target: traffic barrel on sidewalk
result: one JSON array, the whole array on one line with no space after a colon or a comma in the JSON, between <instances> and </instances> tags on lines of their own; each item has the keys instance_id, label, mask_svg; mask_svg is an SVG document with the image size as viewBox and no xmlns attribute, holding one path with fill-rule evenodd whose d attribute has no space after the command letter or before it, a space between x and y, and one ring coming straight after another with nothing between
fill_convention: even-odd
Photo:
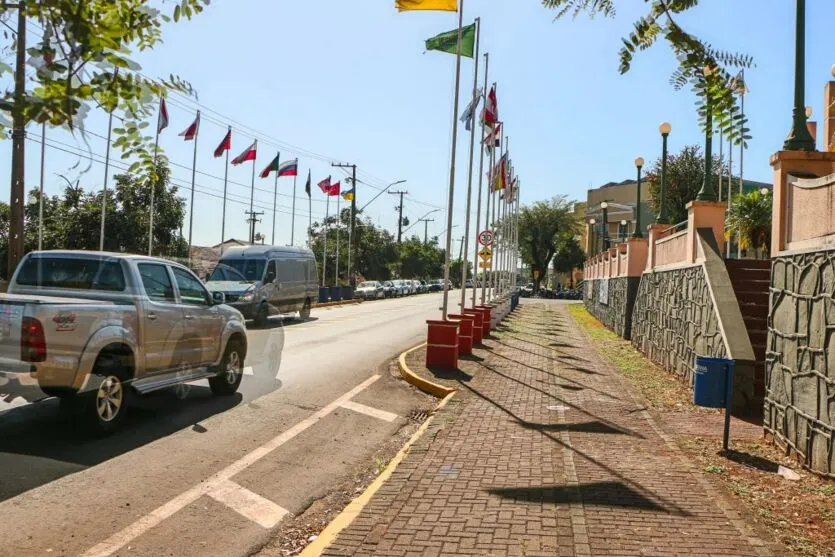
<instances>
[{"instance_id":1,"label":"traffic barrel on sidewalk","mask_svg":"<svg viewBox=\"0 0 835 557\"><path fill-rule=\"evenodd\" d=\"M472 315L462 314L451 314L447 317L459 321L458 344L459 352L459 356L464 355L471 355L473 346L473 334L474 318Z\"/></svg>"},{"instance_id":2,"label":"traffic barrel on sidewalk","mask_svg":"<svg viewBox=\"0 0 835 557\"><path fill-rule=\"evenodd\" d=\"M473 318L473 344L481 344L483 337L483 324L484 318L483 313L481 310L473 308L474 309L464 309L463 312L466 315L471 315Z\"/></svg>"},{"instance_id":3,"label":"traffic barrel on sidewalk","mask_svg":"<svg viewBox=\"0 0 835 557\"><path fill-rule=\"evenodd\" d=\"M478 305L474 309L481 311L483 320L482 323L482 338L488 337L491 329L492 311L492 307L485 305Z\"/></svg>"},{"instance_id":4,"label":"traffic barrel on sidewalk","mask_svg":"<svg viewBox=\"0 0 835 557\"><path fill-rule=\"evenodd\" d=\"M459 321L427 320L428 331L425 364L427 368L457 369L458 365L458 341Z\"/></svg>"}]
</instances>

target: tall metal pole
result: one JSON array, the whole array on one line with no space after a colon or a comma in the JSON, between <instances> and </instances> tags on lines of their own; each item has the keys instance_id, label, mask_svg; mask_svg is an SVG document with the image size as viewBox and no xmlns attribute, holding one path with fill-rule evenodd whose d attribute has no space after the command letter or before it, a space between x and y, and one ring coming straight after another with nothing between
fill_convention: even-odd
<instances>
[{"instance_id":1,"label":"tall metal pole","mask_svg":"<svg viewBox=\"0 0 835 557\"><path fill-rule=\"evenodd\" d=\"M42 123L41 144L40 176L39 195L39 213L38 236L38 249L39 251L43 250L43 233L44 229L43 222L43 206L44 186L45 164L45 147L46 123Z\"/></svg>"},{"instance_id":2,"label":"tall metal pole","mask_svg":"<svg viewBox=\"0 0 835 557\"><path fill-rule=\"evenodd\" d=\"M490 125L489 132L490 136L489 139L491 148L490 153L488 173L488 181L485 205L485 228L492 231L491 210L491 204L493 189L493 180L494 160L495 146L494 127ZM486 265L483 273L482 288L480 303L483 305L488 301L488 289L487 284L490 279L488 271L491 269ZM495 233L494 235L494 243L495 245ZM490 245L492 250L494 245Z\"/></svg>"},{"instance_id":3,"label":"tall metal pole","mask_svg":"<svg viewBox=\"0 0 835 557\"><path fill-rule=\"evenodd\" d=\"M446 320L448 313L449 291L448 287L450 276L450 260L452 244L451 231L452 227L454 203L455 169L457 142L458 118L458 108L460 93L461 55L464 0L460 0L458 10L459 15L456 52L456 69L453 112L453 121L449 186L447 212L447 231L444 272L444 282L442 312L442 320Z\"/></svg>"},{"instance_id":4,"label":"tall metal pole","mask_svg":"<svg viewBox=\"0 0 835 557\"><path fill-rule=\"evenodd\" d=\"M326 214L324 222L323 252L322 279L322 287L326 286L326 273L327 251L327 239L329 228L329 202L330 194L328 191L326 194Z\"/></svg>"},{"instance_id":5,"label":"tall metal pole","mask_svg":"<svg viewBox=\"0 0 835 557\"><path fill-rule=\"evenodd\" d=\"M724 136L723 131L720 127L719 134L719 152L720 166L718 170L718 201L721 202L723 201L723 189L724 167L724 155L723 151L724 147Z\"/></svg>"},{"instance_id":6,"label":"tall metal pole","mask_svg":"<svg viewBox=\"0 0 835 557\"><path fill-rule=\"evenodd\" d=\"M191 248L193 244L193 227L194 205L195 192L196 172L197 153L199 133L199 126L198 124L194 137L193 163L192 170L191 190L189 216L189 247L188 256L190 262L191 256ZM198 109L196 117L198 123L200 118L200 112Z\"/></svg>"},{"instance_id":7,"label":"tall metal pole","mask_svg":"<svg viewBox=\"0 0 835 557\"><path fill-rule=\"evenodd\" d=\"M356 163L352 167L352 183L354 190L354 194L351 200L350 232L349 237L349 262L348 266L349 284L352 288L356 286L356 282L352 270L351 265L356 259L352 257L355 249L354 244L356 236L355 232L356 222L356 206L357 190Z\"/></svg>"},{"instance_id":8,"label":"tall metal pole","mask_svg":"<svg viewBox=\"0 0 835 557\"><path fill-rule=\"evenodd\" d=\"M26 92L25 80L26 62L26 31L25 2L21 0L18 4L17 41L15 79L14 102L12 109L13 124L12 139L12 174L10 192L10 214L8 246L8 275L11 276L23 255L24 245L24 226L25 214L24 209L25 199L25 115L23 106Z\"/></svg>"},{"instance_id":9,"label":"tall metal pole","mask_svg":"<svg viewBox=\"0 0 835 557\"><path fill-rule=\"evenodd\" d=\"M99 250L104 252L104 245L106 221L106 212L108 185L112 130L113 116L112 110L110 111L108 121L108 128L106 144L106 150L104 176L100 226L100 235Z\"/></svg>"},{"instance_id":10,"label":"tall metal pole","mask_svg":"<svg viewBox=\"0 0 835 557\"><path fill-rule=\"evenodd\" d=\"M253 159L252 164L251 192L250 207L250 213L254 213L254 195L255 173L255 162ZM253 148L255 151L257 157L257 139L255 139L253 144ZM253 220L253 236L254 234L254 228L255 224Z\"/></svg>"},{"instance_id":11,"label":"tall metal pole","mask_svg":"<svg viewBox=\"0 0 835 557\"><path fill-rule=\"evenodd\" d=\"M729 170L727 190L728 194L727 197L727 206L726 219L731 207L733 192L733 182L732 178L733 174L733 142L731 136L729 136L729 145L728 149L729 157ZM726 241L726 259L730 258L732 241Z\"/></svg>"},{"instance_id":12,"label":"tall metal pole","mask_svg":"<svg viewBox=\"0 0 835 557\"><path fill-rule=\"evenodd\" d=\"M796 0L795 72L794 79L794 99L792 127L783 145L783 150L810 151L815 151L815 142L806 125L807 119L805 112L805 13L805 0Z\"/></svg>"},{"instance_id":13,"label":"tall metal pole","mask_svg":"<svg viewBox=\"0 0 835 557\"><path fill-rule=\"evenodd\" d=\"M635 229L632 236L634 238L642 238L643 236L641 224L641 197L642 175L642 168L645 161L640 157L635 161L637 169L637 184L636 191L637 189L636 202L636 210ZM608 229L608 220L605 225ZM606 246L608 248L608 241Z\"/></svg>"},{"instance_id":14,"label":"tall metal pole","mask_svg":"<svg viewBox=\"0 0 835 557\"><path fill-rule=\"evenodd\" d=\"M483 139L486 128L482 117L481 133L479 147L480 154L479 169L479 174L476 216L476 225L475 232L477 236L480 233L481 223L481 213L484 159L484 150ZM489 53L484 53L485 60L484 85L481 95L487 95L487 90L489 63ZM474 267L474 278L478 277L478 267L475 265L480 262L477 253L479 249L479 243L475 242L475 253L473 257ZM472 306L475 307L477 294L476 282L474 280L474 286L472 290ZM485 276L482 274L482 304L483 302L483 295L484 289L483 285Z\"/></svg>"},{"instance_id":15,"label":"tall metal pole","mask_svg":"<svg viewBox=\"0 0 835 557\"><path fill-rule=\"evenodd\" d=\"M280 151L276 158L276 166L274 188L274 199L273 214L272 233L272 237L271 244L275 246L276 213L277 215L277 195L279 176L279 172L278 168L280 165Z\"/></svg>"},{"instance_id":16,"label":"tall metal pole","mask_svg":"<svg viewBox=\"0 0 835 557\"><path fill-rule=\"evenodd\" d=\"M296 159L296 174L294 175L293 186L292 214L291 219L291 240L290 245L294 246L295 219L296 207L296 194L297 188L298 166L298 159Z\"/></svg>"},{"instance_id":17,"label":"tall metal pole","mask_svg":"<svg viewBox=\"0 0 835 557\"><path fill-rule=\"evenodd\" d=\"M471 119L470 124L471 131L470 135L468 180L466 201L465 222L463 249L461 288L461 299L460 306L462 310L466 307L466 284L468 269L468 243L470 232L470 221L472 190L475 140L475 132L476 128ZM475 54L473 59L474 65L474 70L473 87L471 99L472 104L476 102L477 89L478 85L478 77L480 30L480 18L475 18L476 32ZM475 107L473 107L472 115L475 116Z\"/></svg>"},{"instance_id":18,"label":"tall metal pole","mask_svg":"<svg viewBox=\"0 0 835 557\"><path fill-rule=\"evenodd\" d=\"M155 140L153 162L154 166L150 185L151 189L150 204L149 232L148 245L148 256L152 256L153 242L154 213L155 195L157 171L158 153L159 132L157 131Z\"/></svg>"},{"instance_id":19,"label":"tall metal pole","mask_svg":"<svg viewBox=\"0 0 835 557\"><path fill-rule=\"evenodd\" d=\"M704 79L705 77L706 96L705 94L706 109L705 116L706 114L705 128L704 177L702 187L695 198L700 201L716 201L716 193L712 179L712 150L713 120L711 96L708 80L709 73L706 68Z\"/></svg>"},{"instance_id":20,"label":"tall metal pole","mask_svg":"<svg viewBox=\"0 0 835 557\"><path fill-rule=\"evenodd\" d=\"M230 149L226 149L225 160L224 185L223 186L223 209L221 239L221 255L224 249L225 235L226 208L227 204L228 169L229 167L229 153ZM228 133L231 133L231 125L228 128Z\"/></svg>"},{"instance_id":21,"label":"tall metal pole","mask_svg":"<svg viewBox=\"0 0 835 557\"><path fill-rule=\"evenodd\" d=\"M745 146L744 135L744 123L745 105L744 101L747 88L744 75L744 68L742 71L742 83L740 93L741 113L742 117L740 121L740 131L741 135L739 160L740 172L739 192L741 196L744 192L744 150ZM739 244L739 237L737 237L737 258L742 258L741 248ZM805 107L802 115L805 117Z\"/></svg>"},{"instance_id":22,"label":"tall metal pole","mask_svg":"<svg viewBox=\"0 0 835 557\"><path fill-rule=\"evenodd\" d=\"M340 242L341 214L340 207L340 203L341 195L337 195L336 231L335 270L335 283L338 287L339 275L339 264Z\"/></svg>"},{"instance_id":23,"label":"tall metal pole","mask_svg":"<svg viewBox=\"0 0 835 557\"><path fill-rule=\"evenodd\" d=\"M668 217L666 209L665 200L667 185L667 170L668 148L668 139L670 131L669 124L664 123L662 126L661 132L662 136L662 150L661 173L660 198L660 206L659 214L656 221L661 224L668 224Z\"/></svg>"}]
</instances>

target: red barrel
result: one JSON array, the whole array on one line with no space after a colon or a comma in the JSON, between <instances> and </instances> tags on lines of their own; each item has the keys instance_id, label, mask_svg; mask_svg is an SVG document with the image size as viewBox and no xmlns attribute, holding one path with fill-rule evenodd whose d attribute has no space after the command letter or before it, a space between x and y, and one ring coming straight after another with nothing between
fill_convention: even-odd
<instances>
[{"instance_id":1,"label":"red barrel","mask_svg":"<svg viewBox=\"0 0 835 557\"><path fill-rule=\"evenodd\" d=\"M473 329L473 344L481 344L483 336L483 313L477 309L464 309L463 312L466 315L470 315L474 318Z\"/></svg>"},{"instance_id":2,"label":"red barrel","mask_svg":"<svg viewBox=\"0 0 835 557\"><path fill-rule=\"evenodd\" d=\"M460 323L458 335L458 341L459 355L471 355L473 346L473 334L474 318L472 315L462 314L449 314L448 317L459 321Z\"/></svg>"},{"instance_id":3,"label":"red barrel","mask_svg":"<svg viewBox=\"0 0 835 557\"><path fill-rule=\"evenodd\" d=\"M425 365L429 368L457 369L458 363L459 346L458 341L459 321L427 320L428 329Z\"/></svg>"}]
</instances>

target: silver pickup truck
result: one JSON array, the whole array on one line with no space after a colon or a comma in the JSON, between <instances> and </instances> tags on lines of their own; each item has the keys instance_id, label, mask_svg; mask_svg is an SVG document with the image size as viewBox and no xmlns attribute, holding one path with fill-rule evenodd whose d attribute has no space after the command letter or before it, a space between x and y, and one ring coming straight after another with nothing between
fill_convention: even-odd
<instances>
[{"instance_id":1,"label":"silver pickup truck","mask_svg":"<svg viewBox=\"0 0 835 557\"><path fill-rule=\"evenodd\" d=\"M28 253L17 268L5 294L0 294L0 374L30 374L47 395L60 397L63 404L83 415L97 433L109 433L124 423L130 396L207 378L214 395L235 394L242 379L247 340L243 315L225 304L223 293L211 294L189 269L168 260L140 256L76 251L50 251Z\"/></svg>"}]
</instances>

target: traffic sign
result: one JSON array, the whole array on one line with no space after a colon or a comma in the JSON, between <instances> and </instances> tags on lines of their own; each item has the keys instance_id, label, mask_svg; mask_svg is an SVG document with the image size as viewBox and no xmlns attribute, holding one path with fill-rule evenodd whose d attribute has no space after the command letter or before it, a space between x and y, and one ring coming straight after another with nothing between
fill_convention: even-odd
<instances>
[{"instance_id":1,"label":"traffic sign","mask_svg":"<svg viewBox=\"0 0 835 557\"><path fill-rule=\"evenodd\" d=\"M479 268L482 269L489 269L490 267L490 261L482 261L480 262L479 263Z\"/></svg>"},{"instance_id":2,"label":"traffic sign","mask_svg":"<svg viewBox=\"0 0 835 557\"><path fill-rule=\"evenodd\" d=\"M488 247L483 247L478 253L481 259L488 261L492 258L492 252L490 248Z\"/></svg>"},{"instance_id":3,"label":"traffic sign","mask_svg":"<svg viewBox=\"0 0 835 557\"><path fill-rule=\"evenodd\" d=\"M481 245L485 246L489 246L493 244L494 236L493 232L489 230L485 230L480 232L478 236L478 240Z\"/></svg>"}]
</instances>

